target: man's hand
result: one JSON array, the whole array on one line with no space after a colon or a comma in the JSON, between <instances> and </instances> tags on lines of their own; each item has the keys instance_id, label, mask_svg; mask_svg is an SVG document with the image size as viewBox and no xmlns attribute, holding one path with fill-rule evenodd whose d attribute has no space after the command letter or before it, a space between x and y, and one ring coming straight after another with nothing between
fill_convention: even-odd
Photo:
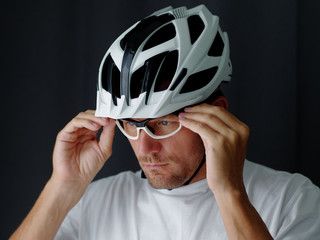
<instances>
[{"instance_id":1,"label":"man's hand","mask_svg":"<svg viewBox=\"0 0 320 240\"><path fill-rule=\"evenodd\" d=\"M206 165L207 181L210 188L214 195L222 217L225 227L229 239L251 239L258 240L273 239L260 216L248 199L243 180L243 169L246 156L247 143L249 135L249 128L230 113L225 108L207 104L202 104L191 108L186 108L184 113L179 114L182 125L196 133L200 136L204 144L206 157Z\"/></svg>"},{"instance_id":2,"label":"man's hand","mask_svg":"<svg viewBox=\"0 0 320 240\"><path fill-rule=\"evenodd\" d=\"M207 175L207 179L210 189L216 193L221 190L225 191L227 189L232 190L237 189L243 190L243 179L242 174L244 162L246 155L247 144L249 133L249 128L230 113L225 108L206 104L202 104L191 108L186 108L184 113L180 115L184 120L180 122L186 127L199 134L203 141L206 153Z\"/></svg>"},{"instance_id":3,"label":"man's hand","mask_svg":"<svg viewBox=\"0 0 320 240\"><path fill-rule=\"evenodd\" d=\"M46 185L34 206L23 222L11 237L10 239L53 239L61 224L65 217L73 206L79 201L88 185L110 156L112 151L112 145L115 128L115 121L111 119L105 119L94 116L94 111L90 110L81 113L65 126L65 128L58 134L53 155L53 164L54 170L51 178ZM98 130L103 127L99 142L97 139Z\"/></svg>"},{"instance_id":4,"label":"man's hand","mask_svg":"<svg viewBox=\"0 0 320 240\"><path fill-rule=\"evenodd\" d=\"M92 180L110 156L112 152L112 145L115 128L115 121L112 119L107 119L94 116L94 110L89 110L79 114L61 130L57 137L53 155L53 173L52 178L56 181L58 181L64 185L80 187L83 192L87 186ZM97 137L98 130L103 126L103 129L98 142Z\"/></svg>"}]
</instances>

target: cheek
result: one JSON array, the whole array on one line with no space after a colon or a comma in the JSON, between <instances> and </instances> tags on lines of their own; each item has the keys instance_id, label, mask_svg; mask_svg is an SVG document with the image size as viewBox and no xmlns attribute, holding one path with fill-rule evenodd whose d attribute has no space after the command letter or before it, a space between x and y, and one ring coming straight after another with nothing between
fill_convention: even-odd
<instances>
[{"instance_id":1,"label":"cheek","mask_svg":"<svg viewBox=\"0 0 320 240\"><path fill-rule=\"evenodd\" d=\"M176 156L176 158L185 163L189 162L197 164L198 162L202 160L205 151L204 146L202 140L199 135L187 129L182 129L180 133L181 134L177 134L172 137L172 142L165 146L166 152L168 152L175 156Z\"/></svg>"},{"instance_id":2,"label":"cheek","mask_svg":"<svg viewBox=\"0 0 320 240\"><path fill-rule=\"evenodd\" d=\"M202 150L204 149L204 146L201 137L197 134L188 129L184 128L182 128L181 131L181 135L177 135L178 138L179 136L179 140L177 141L181 142L185 149L186 148L190 148L194 149L196 148Z\"/></svg>"}]
</instances>

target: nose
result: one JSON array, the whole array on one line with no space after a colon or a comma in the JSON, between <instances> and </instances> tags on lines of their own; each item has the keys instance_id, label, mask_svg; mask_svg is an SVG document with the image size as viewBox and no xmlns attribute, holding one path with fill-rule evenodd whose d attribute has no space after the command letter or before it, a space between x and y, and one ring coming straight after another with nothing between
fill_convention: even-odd
<instances>
[{"instance_id":1,"label":"nose","mask_svg":"<svg viewBox=\"0 0 320 240\"><path fill-rule=\"evenodd\" d=\"M138 140L137 139L138 143L139 155L143 155L153 153L158 153L161 149L161 144L158 139L154 139L148 135L145 131L141 129L140 132Z\"/></svg>"}]
</instances>

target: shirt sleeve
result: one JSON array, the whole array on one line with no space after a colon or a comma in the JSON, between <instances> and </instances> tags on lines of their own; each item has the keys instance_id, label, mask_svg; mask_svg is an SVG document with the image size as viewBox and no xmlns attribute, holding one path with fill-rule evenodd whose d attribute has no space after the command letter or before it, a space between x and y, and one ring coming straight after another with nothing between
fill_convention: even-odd
<instances>
[{"instance_id":1,"label":"shirt sleeve","mask_svg":"<svg viewBox=\"0 0 320 240\"><path fill-rule=\"evenodd\" d=\"M320 191L318 187L312 184L310 180L306 179L302 185L295 191L290 200L285 207L280 217L280 223L279 230L274 238L274 239L279 240L320 240Z\"/></svg>"}]
</instances>

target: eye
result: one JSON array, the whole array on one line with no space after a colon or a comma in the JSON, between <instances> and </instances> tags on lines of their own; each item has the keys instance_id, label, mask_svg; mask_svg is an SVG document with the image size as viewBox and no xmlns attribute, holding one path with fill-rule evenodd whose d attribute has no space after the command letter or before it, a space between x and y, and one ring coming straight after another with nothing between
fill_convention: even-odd
<instances>
[{"instance_id":1,"label":"eye","mask_svg":"<svg viewBox=\"0 0 320 240\"><path fill-rule=\"evenodd\" d=\"M126 128L135 126L133 122L129 121L122 121L123 126L126 127Z\"/></svg>"},{"instance_id":2,"label":"eye","mask_svg":"<svg viewBox=\"0 0 320 240\"><path fill-rule=\"evenodd\" d=\"M170 124L169 121L163 121L159 122L162 123L160 124L166 126Z\"/></svg>"}]
</instances>

